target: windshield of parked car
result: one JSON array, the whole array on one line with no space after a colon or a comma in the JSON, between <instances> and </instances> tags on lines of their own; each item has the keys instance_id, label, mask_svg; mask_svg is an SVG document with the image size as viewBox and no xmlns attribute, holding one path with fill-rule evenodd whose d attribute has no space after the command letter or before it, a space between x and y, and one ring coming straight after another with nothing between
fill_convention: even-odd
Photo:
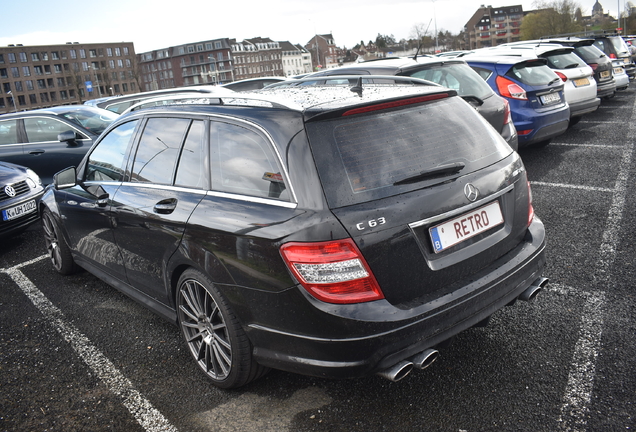
<instances>
[{"instance_id":1,"label":"windshield of parked car","mask_svg":"<svg viewBox=\"0 0 636 432\"><path fill-rule=\"evenodd\" d=\"M627 46L627 45L622 38L622 37L617 36L615 37L611 37L609 38L614 48L617 53L617 55L624 55L629 54L629 50Z\"/></svg>"},{"instance_id":2,"label":"windshield of parked car","mask_svg":"<svg viewBox=\"0 0 636 432\"><path fill-rule=\"evenodd\" d=\"M100 110L80 109L66 112L59 114L63 117L96 135L100 135L113 121L119 117L119 116L109 111L98 109Z\"/></svg>"},{"instance_id":3,"label":"windshield of parked car","mask_svg":"<svg viewBox=\"0 0 636 432\"><path fill-rule=\"evenodd\" d=\"M407 75L413 77L423 79L434 82L448 88L456 90L460 96L475 96L483 100L494 93L491 87L471 68L467 64L461 63L451 63L449 64L438 64L425 69L412 72L407 71Z\"/></svg>"},{"instance_id":4,"label":"windshield of parked car","mask_svg":"<svg viewBox=\"0 0 636 432\"><path fill-rule=\"evenodd\" d=\"M450 97L445 99L400 109L390 109L328 120L307 123L308 136L328 201L332 208L365 202L394 195L444 182L460 175L468 174L498 161L510 154L512 150L495 130L468 104L458 97Z\"/></svg>"}]
</instances>

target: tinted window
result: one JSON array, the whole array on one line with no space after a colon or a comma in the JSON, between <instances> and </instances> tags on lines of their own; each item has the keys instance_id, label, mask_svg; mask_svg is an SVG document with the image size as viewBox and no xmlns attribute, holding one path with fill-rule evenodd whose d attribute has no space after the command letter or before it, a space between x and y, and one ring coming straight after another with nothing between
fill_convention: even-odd
<instances>
[{"instance_id":1,"label":"tinted window","mask_svg":"<svg viewBox=\"0 0 636 432\"><path fill-rule=\"evenodd\" d=\"M59 115L91 132L96 135L100 135L112 122L119 117L115 114L105 110L100 110L97 112L93 110L81 110L75 110L64 113L60 113Z\"/></svg>"},{"instance_id":2,"label":"tinted window","mask_svg":"<svg viewBox=\"0 0 636 432\"><path fill-rule=\"evenodd\" d=\"M454 163L465 163L462 175L470 173L489 165L510 154L511 150L497 132L465 102L457 96L448 99L397 110L379 111L369 115L348 117L307 124L311 144L329 204L333 208L383 198L445 181L439 177L396 186L395 183L443 165Z\"/></svg>"},{"instance_id":3,"label":"tinted window","mask_svg":"<svg viewBox=\"0 0 636 432\"><path fill-rule=\"evenodd\" d=\"M0 122L0 145L10 144L14 144L18 143L17 132L17 128L16 126L17 120L7 120Z\"/></svg>"},{"instance_id":4,"label":"tinted window","mask_svg":"<svg viewBox=\"0 0 636 432\"><path fill-rule=\"evenodd\" d=\"M553 54L542 56L548 60L548 66L553 69L567 69L586 66L582 59L573 53L561 53L557 54Z\"/></svg>"},{"instance_id":5,"label":"tinted window","mask_svg":"<svg viewBox=\"0 0 636 432\"><path fill-rule=\"evenodd\" d=\"M473 70L486 82L493 73L491 70L484 68L476 67L472 67Z\"/></svg>"},{"instance_id":6,"label":"tinted window","mask_svg":"<svg viewBox=\"0 0 636 432\"><path fill-rule=\"evenodd\" d=\"M132 121L120 125L108 133L99 143L92 152L89 158L86 170L86 180L105 181L122 181L124 174L124 160L128 146L131 140L137 121Z\"/></svg>"},{"instance_id":7,"label":"tinted window","mask_svg":"<svg viewBox=\"0 0 636 432\"><path fill-rule=\"evenodd\" d=\"M422 70L413 73L409 73L409 76L432 81L445 87L456 90L460 96L476 96L483 99L493 94L492 90L467 64L449 64L447 65L440 65L430 69Z\"/></svg>"},{"instance_id":8,"label":"tinted window","mask_svg":"<svg viewBox=\"0 0 636 432\"><path fill-rule=\"evenodd\" d=\"M176 176L175 185L189 187L204 189L208 189L208 171L206 168L207 152L205 147L204 121L194 120L191 125L180 157Z\"/></svg>"},{"instance_id":9,"label":"tinted window","mask_svg":"<svg viewBox=\"0 0 636 432\"><path fill-rule=\"evenodd\" d=\"M580 46L575 49L576 54L583 58L586 62L591 63L595 63L601 58L606 57L604 53L594 46Z\"/></svg>"},{"instance_id":10,"label":"tinted window","mask_svg":"<svg viewBox=\"0 0 636 432\"><path fill-rule=\"evenodd\" d=\"M210 152L218 163L211 168L213 188L219 191L242 194L264 198L285 199L286 195L281 195L286 188L280 167L276 156L268 140L260 134L244 127L220 122L211 122L210 131Z\"/></svg>"},{"instance_id":11,"label":"tinted window","mask_svg":"<svg viewBox=\"0 0 636 432\"><path fill-rule=\"evenodd\" d=\"M190 123L190 119L168 118L150 118L146 124L134 160L131 181L136 182L148 182L162 184L172 184L174 172L184 137Z\"/></svg>"},{"instance_id":12,"label":"tinted window","mask_svg":"<svg viewBox=\"0 0 636 432\"><path fill-rule=\"evenodd\" d=\"M73 130L71 126L57 119L44 117L35 117L31 118L25 118L24 123L27 135L28 142L32 143L37 142L42 142L53 141L58 142L58 134L68 131Z\"/></svg>"},{"instance_id":13,"label":"tinted window","mask_svg":"<svg viewBox=\"0 0 636 432\"><path fill-rule=\"evenodd\" d=\"M527 85L547 85L558 77L548 66L537 62L538 63L525 63L516 65L505 75L507 75Z\"/></svg>"}]
</instances>

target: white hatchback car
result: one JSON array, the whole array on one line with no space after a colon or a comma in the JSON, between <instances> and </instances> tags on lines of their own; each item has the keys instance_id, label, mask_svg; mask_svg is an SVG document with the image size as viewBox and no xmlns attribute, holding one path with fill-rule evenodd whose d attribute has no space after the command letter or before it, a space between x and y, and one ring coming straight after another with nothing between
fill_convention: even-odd
<instances>
[{"instance_id":1,"label":"white hatchback car","mask_svg":"<svg viewBox=\"0 0 636 432\"><path fill-rule=\"evenodd\" d=\"M615 81L617 90L624 90L628 88L630 82L629 77L623 67L624 63L622 59L612 59L613 71Z\"/></svg>"},{"instance_id":2,"label":"white hatchback car","mask_svg":"<svg viewBox=\"0 0 636 432\"><path fill-rule=\"evenodd\" d=\"M574 53L574 48L555 44L529 45L517 43L515 44L505 45L479 50L480 54L528 57L533 56L544 58L548 61L547 65L553 70L564 83L564 90L565 98L570 107L570 126L578 123L582 115L595 111L600 104L600 100L597 96L597 84L593 77L593 69Z\"/></svg>"}]
</instances>

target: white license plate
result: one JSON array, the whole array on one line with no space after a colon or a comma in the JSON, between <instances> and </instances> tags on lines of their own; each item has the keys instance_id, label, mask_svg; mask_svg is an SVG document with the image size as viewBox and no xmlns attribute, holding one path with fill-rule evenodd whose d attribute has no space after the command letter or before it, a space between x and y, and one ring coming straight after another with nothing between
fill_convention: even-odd
<instances>
[{"instance_id":1,"label":"white license plate","mask_svg":"<svg viewBox=\"0 0 636 432\"><path fill-rule=\"evenodd\" d=\"M610 71L603 71L600 73L600 77L602 78L606 78L610 76Z\"/></svg>"},{"instance_id":2,"label":"white license plate","mask_svg":"<svg viewBox=\"0 0 636 432\"><path fill-rule=\"evenodd\" d=\"M541 100L544 105L551 104L556 102L560 102L561 99L559 93L552 93L541 96Z\"/></svg>"},{"instance_id":3,"label":"white license plate","mask_svg":"<svg viewBox=\"0 0 636 432\"><path fill-rule=\"evenodd\" d=\"M632 62L631 61L629 58L623 58L623 60L624 64L628 64Z\"/></svg>"},{"instance_id":4,"label":"white license plate","mask_svg":"<svg viewBox=\"0 0 636 432\"><path fill-rule=\"evenodd\" d=\"M2 212L3 220L6 221L14 219L35 211L37 207L35 201L36 200L32 200L17 206L3 210Z\"/></svg>"},{"instance_id":5,"label":"white license plate","mask_svg":"<svg viewBox=\"0 0 636 432\"><path fill-rule=\"evenodd\" d=\"M487 205L466 213L442 224L429 228L429 233L433 244L434 252L438 253L446 249L503 223L504 221L498 200Z\"/></svg>"},{"instance_id":6,"label":"white license plate","mask_svg":"<svg viewBox=\"0 0 636 432\"><path fill-rule=\"evenodd\" d=\"M573 80L574 85L577 87L586 86L590 84L590 82L588 78L580 78L582 79L577 79Z\"/></svg>"}]
</instances>

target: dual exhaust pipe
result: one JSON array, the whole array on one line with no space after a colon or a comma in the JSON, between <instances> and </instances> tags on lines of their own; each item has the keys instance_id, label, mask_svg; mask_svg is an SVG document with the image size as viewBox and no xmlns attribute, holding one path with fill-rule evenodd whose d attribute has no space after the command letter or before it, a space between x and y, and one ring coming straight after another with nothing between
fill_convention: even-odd
<instances>
[{"instance_id":1,"label":"dual exhaust pipe","mask_svg":"<svg viewBox=\"0 0 636 432\"><path fill-rule=\"evenodd\" d=\"M380 376L393 382L397 382L405 377L415 368L420 369L424 369L431 365L437 358L440 353L434 349L428 349L416 355L411 360L404 360L385 370L377 373Z\"/></svg>"},{"instance_id":2,"label":"dual exhaust pipe","mask_svg":"<svg viewBox=\"0 0 636 432\"><path fill-rule=\"evenodd\" d=\"M377 375L389 380L389 381L396 382L404 378L415 368L422 370L433 364L439 355L437 350L430 348L416 355L409 360L404 360L385 370L378 372ZM550 279L541 277L537 279L522 293L518 297L519 300L528 301L532 301L547 285Z\"/></svg>"}]
</instances>

